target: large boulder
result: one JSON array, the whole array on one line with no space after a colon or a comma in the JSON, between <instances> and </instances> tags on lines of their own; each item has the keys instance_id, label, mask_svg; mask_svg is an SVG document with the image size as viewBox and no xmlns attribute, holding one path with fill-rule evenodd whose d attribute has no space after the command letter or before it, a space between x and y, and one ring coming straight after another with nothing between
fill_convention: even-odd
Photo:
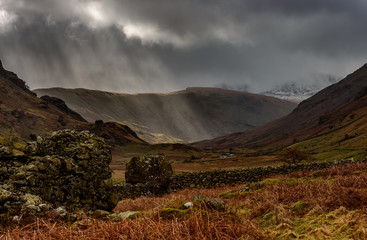
<instances>
[{"instance_id":1,"label":"large boulder","mask_svg":"<svg viewBox=\"0 0 367 240\"><path fill-rule=\"evenodd\" d=\"M125 177L127 183L132 184L141 184L149 186L154 193L159 193L167 190L170 178L173 174L173 170L171 165L168 160L161 156L147 156L143 155L138 157L134 157L126 164L126 168Z\"/></svg>"}]
</instances>

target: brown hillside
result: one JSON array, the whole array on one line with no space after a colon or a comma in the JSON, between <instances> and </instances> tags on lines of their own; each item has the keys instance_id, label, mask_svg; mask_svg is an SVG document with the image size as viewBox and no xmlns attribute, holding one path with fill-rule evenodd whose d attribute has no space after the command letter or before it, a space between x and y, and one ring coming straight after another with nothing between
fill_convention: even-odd
<instances>
[{"instance_id":1,"label":"brown hillside","mask_svg":"<svg viewBox=\"0 0 367 240\"><path fill-rule=\"evenodd\" d=\"M367 95L360 97L339 109L329 114L325 115L319 125L315 129L315 134L310 138L292 145L291 148L295 147L312 154L316 159L323 160L345 159L346 158L365 159L367 152L367 102Z\"/></svg>"},{"instance_id":2,"label":"brown hillside","mask_svg":"<svg viewBox=\"0 0 367 240\"><path fill-rule=\"evenodd\" d=\"M78 114L71 110L64 104L60 104L62 100L53 99L53 103L36 97L36 94L30 91L23 80L19 79L17 75L4 69L0 60L0 136L4 137L17 136L24 139L28 139L30 134L41 135L49 135L51 132L62 129L89 130L100 136L104 137L112 144L121 144L129 142L146 143L138 138L134 132L126 126L114 123L110 123L102 124L101 128L96 128L96 124L84 122L82 118L78 118Z\"/></svg>"},{"instance_id":3,"label":"brown hillside","mask_svg":"<svg viewBox=\"0 0 367 240\"><path fill-rule=\"evenodd\" d=\"M211 140L196 143L195 146L203 148L213 148L242 147L272 147L274 148L284 146L317 135L324 126L323 123L327 121L329 114L361 97L365 94L367 85L367 64L349 75L343 80L324 89L312 97L302 102L293 112L286 116L265 125L254 130L236 133Z\"/></svg>"},{"instance_id":4,"label":"brown hillside","mask_svg":"<svg viewBox=\"0 0 367 240\"><path fill-rule=\"evenodd\" d=\"M141 133L140 129L144 129L149 132L169 136L187 141L192 141L215 137L230 133L252 129L287 114L295 108L296 104L287 101L261 95L214 88L189 88L185 90L166 94L121 94L91 90L83 89L73 89L54 88L50 89L39 89L34 91L40 96L45 95L54 96L62 99L73 109L82 115L86 120L91 121L97 120L121 122L130 126L136 131ZM148 140L142 131L141 138Z\"/></svg>"}]
</instances>

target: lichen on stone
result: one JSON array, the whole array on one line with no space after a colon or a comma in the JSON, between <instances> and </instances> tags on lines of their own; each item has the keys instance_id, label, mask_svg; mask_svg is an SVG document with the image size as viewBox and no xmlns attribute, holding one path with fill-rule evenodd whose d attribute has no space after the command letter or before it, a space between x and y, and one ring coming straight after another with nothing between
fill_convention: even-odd
<instances>
[{"instance_id":1,"label":"lichen on stone","mask_svg":"<svg viewBox=\"0 0 367 240\"><path fill-rule=\"evenodd\" d=\"M2 205L0 209L0 214L4 214L13 216L18 215L22 215L22 212L27 212L31 214L42 214L44 211L61 207L68 211L74 211L78 209L85 209L92 210L97 209L110 210L115 207L119 199L117 195L112 191L112 185L108 183L112 172L109 166L111 159L111 147L105 144L103 139L92 134L87 131L80 132L68 130L63 130L54 133L48 138L37 138L36 142L29 143L22 156L17 156L13 154L5 147L0 146L0 201Z\"/></svg>"},{"instance_id":2,"label":"lichen on stone","mask_svg":"<svg viewBox=\"0 0 367 240\"><path fill-rule=\"evenodd\" d=\"M161 156L147 156L143 155L138 157L133 157L126 165L126 170L125 175L126 183L133 184L142 184L148 186L152 192L157 193L163 192L168 189L168 186L170 178L173 174L173 170L171 165L168 160Z\"/></svg>"}]
</instances>

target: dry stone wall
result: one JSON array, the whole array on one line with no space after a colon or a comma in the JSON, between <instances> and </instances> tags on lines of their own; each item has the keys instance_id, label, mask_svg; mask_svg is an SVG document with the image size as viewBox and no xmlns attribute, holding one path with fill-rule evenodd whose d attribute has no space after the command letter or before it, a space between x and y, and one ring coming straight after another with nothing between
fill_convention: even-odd
<instances>
[{"instance_id":1,"label":"dry stone wall","mask_svg":"<svg viewBox=\"0 0 367 240\"><path fill-rule=\"evenodd\" d=\"M0 147L0 214L11 215L16 215L28 209L37 212L42 212L43 208L49 209L62 206L69 210L73 211L77 209L89 209L87 210L99 209L110 210L115 207L119 199L117 195L113 194L111 182L107 180L111 178L111 170L109 167L111 160L111 148L105 144L104 140L86 131L79 132L66 130L56 132L50 137L45 139L39 138L25 149L25 156L14 156L8 147Z\"/></svg>"},{"instance_id":2,"label":"dry stone wall","mask_svg":"<svg viewBox=\"0 0 367 240\"><path fill-rule=\"evenodd\" d=\"M242 184L252 182L256 182L272 175L282 175L297 171L310 170L315 170L328 168L334 166L365 161L363 160L356 161L352 159L345 159L343 160L337 160L329 162L300 163L287 165L262 167L247 169L220 170L210 171L190 172L186 172L174 175L170 178L169 188L171 191L175 191L186 188L211 188L224 185Z\"/></svg>"},{"instance_id":3,"label":"dry stone wall","mask_svg":"<svg viewBox=\"0 0 367 240\"><path fill-rule=\"evenodd\" d=\"M356 161L351 159L345 159L343 160L339 160L328 162L301 163L297 164L262 167L247 169L219 170L211 171L189 172L180 173L172 176L169 180L168 188L167 192L188 188L212 188L225 185L243 184L253 182L257 182L267 177L274 175L282 175L297 171L310 170L314 171L335 166L367 161L365 160L360 160ZM148 185L142 184L121 184L114 186L114 190L120 199L135 198L144 195L144 196L151 195L154 193L149 187Z\"/></svg>"},{"instance_id":4,"label":"dry stone wall","mask_svg":"<svg viewBox=\"0 0 367 240\"><path fill-rule=\"evenodd\" d=\"M144 157L136 158L134 164L148 173L160 176L159 170L165 169L166 173L161 180L155 181L152 189L152 178L144 178L140 176L144 183L118 185L112 186L110 165L111 159L111 148L105 144L104 140L86 131L79 132L66 130L56 132L50 137L45 139L39 138L34 142L29 144L22 156L15 156L9 148L0 146L0 219L5 216L15 216L26 213L39 214L48 210L63 207L70 211L81 209L93 210L97 209L112 210L120 199L133 198L143 195L151 195L188 188L211 188L223 185L256 182L266 177L277 174L285 174L296 171L321 169L357 162L353 160L342 160L330 162L321 162L246 169L223 170L181 173L171 176L172 171L166 160L160 157ZM163 184L164 188L157 187L156 184ZM152 170L144 169L145 164ZM137 182L130 179L132 183Z\"/></svg>"}]
</instances>

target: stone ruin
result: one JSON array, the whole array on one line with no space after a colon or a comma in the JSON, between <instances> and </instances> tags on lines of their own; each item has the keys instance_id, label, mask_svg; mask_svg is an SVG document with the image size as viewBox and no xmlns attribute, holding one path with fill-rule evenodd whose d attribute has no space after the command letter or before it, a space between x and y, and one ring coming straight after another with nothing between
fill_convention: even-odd
<instances>
[{"instance_id":1,"label":"stone ruin","mask_svg":"<svg viewBox=\"0 0 367 240\"><path fill-rule=\"evenodd\" d=\"M171 178L173 174L173 170L171 165L169 161L162 156L148 156L142 155L137 157L133 157L126 165L126 169L125 176L126 183L134 185L140 184L150 191L155 194L160 194L165 192L168 190L170 178Z\"/></svg>"},{"instance_id":2,"label":"stone ruin","mask_svg":"<svg viewBox=\"0 0 367 240\"><path fill-rule=\"evenodd\" d=\"M104 140L86 131L79 132L68 130L64 130L53 133L51 137L43 139L39 137L36 142L29 143L22 155L15 156L8 147L0 146L0 217L13 216L29 213L36 215L52 209L62 207L72 212L79 209L90 210L100 209L109 210L115 207L119 199L112 191L111 179L111 170L109 166L111 159L111 147L105 144Z\"/></svg>"}]
</instances>

